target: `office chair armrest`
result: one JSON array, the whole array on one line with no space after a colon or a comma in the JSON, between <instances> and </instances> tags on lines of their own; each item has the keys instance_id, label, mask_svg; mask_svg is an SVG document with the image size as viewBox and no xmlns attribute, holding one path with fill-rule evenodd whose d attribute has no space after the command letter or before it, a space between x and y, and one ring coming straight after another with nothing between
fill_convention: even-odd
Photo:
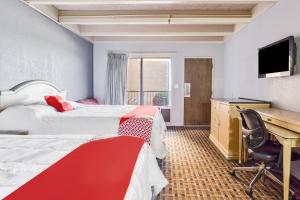
<instances>
[{"instance_id":1,"label":"office chair armrest","mask_svg":"<svg viewBox=\"0 0 300 200\"><path fill-rule=\"evenodd\" d=\"M246 136L248 136L252 134L258 133L263 131L262 128L258 127L258 128L251 130L247 130L249 129L242 128L242 134Z\"/></svg>"}]
</instances>

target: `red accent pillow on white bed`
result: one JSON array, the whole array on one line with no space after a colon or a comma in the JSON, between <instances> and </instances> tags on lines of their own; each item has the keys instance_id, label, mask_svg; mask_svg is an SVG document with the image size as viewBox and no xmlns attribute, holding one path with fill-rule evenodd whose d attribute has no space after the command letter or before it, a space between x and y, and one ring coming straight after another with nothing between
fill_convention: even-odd
<instances>
[{"instance_id":1,"label":"red accent pillow on white bed","mask_svg":"<svg viewBox=\"0 0 300 200\"><path fill-rule=\"evenodd\" d=\"M63 112L67 111L74 110L74 107L72 105L65 101L59 96L46 96L44 97L48 105L52 106L53 107L59 112Z\"/></svg>"}]
</instances>

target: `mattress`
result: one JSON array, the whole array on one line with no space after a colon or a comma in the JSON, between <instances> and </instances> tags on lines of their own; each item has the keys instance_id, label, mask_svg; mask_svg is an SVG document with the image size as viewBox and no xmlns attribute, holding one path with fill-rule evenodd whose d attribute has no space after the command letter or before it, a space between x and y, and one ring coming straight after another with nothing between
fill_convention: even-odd
<instances>
[{"instance_id":1,"label":"mattress","mask_svg":"<svg viewBox=\"0 0 300 200\"><path fill-rule=\"evenodd\" d=\"M30 135L26 136L0 135L0 200L31 179L76 148L80 145L92 139L99 138L99 136L91 135ZM158 166L157 162L149 145L145 143L140 152L136 163L133 172L125 197L126 200L130 200L151 199L154 191L154 195L158 194L168 183Z\"/></svg>"},{"instance_id":2,"label":"mattress","mask_svg":"<svg viewBox=\"0 0 300 200\"><path fill-rule=\"evenodd\" d=\"M94 134L104 136L118 135L119 121L123 115L133 110L136 106L95 105L86 105L78 104L75 110L63 113L57 112L54 108L47 105L42 105L37 104L25 106L23 105L14 106L7 108L0 113L0 126L2 130L27 130L31 134L41 134L39 133L48 134ZM166 126L160 111L154 118L150 144L154 153L157 158L164 158L166 154L165 146L163 142Z\"/></svg>"}]
</instances>

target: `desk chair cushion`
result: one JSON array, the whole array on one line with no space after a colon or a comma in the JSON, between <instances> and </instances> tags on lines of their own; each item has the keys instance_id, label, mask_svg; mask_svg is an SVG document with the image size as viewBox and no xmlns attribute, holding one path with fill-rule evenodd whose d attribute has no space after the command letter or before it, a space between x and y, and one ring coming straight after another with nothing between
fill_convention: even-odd
<instances>
[{"instance_id":1,"label":"desk chair cushion","mask_svg":"<svg viewBox=\"0 0 300 200\"><path fill-rule=\"evenodd\" d=\"M282 145L280 144L269 140L262 146L256 149L248 149L248 152L249 154L254 160L262 162L267 162L265 163L272 162L276 162L282 155L281 156ZM294 161L300 160L300 152L298 148L294 148L296 149L292 151L291 160Z\"/></svg>"},{"instance_id":2,"label":"desk chair cushion","mask_svg":"<svg viewBox=\"0 0 300 200\"><path fill-rule=\"evenodd\" d=\"M250 156L256 161L267 163L272 162L277 162L280 152L281 148L281 145L272 141L269 140L262 146L258 148L254 149L249 149L248 151Z\"/></svg>"}]
</instances>

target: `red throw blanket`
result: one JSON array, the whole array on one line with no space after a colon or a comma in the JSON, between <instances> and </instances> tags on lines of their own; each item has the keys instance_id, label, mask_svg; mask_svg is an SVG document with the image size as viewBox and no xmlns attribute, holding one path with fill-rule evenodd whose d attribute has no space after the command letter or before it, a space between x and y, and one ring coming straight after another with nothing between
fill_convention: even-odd
<instances>
[{"instance_id":1,"label":"red throw blanket","mask_svg":"<svg viewBox=\"0 0 300 200\"><path fill-rule=\"evenodd\" d=\"M152 106L139 106L130 112L121 117L119 124L119 128L118 133L120 135L127 135L141 138L142 139L150 144L152 131L153 119L158 111L159 111L158 107Z\"/></svg>"},{"instance_id":2,"label":"red throw blanket","mask_svg":"<svg viewBox=\"0 0 300 200\"><path fill-rule=\"evenodd\" d=\"M4 200L86 200L123 200L127 191L136 161L144 141L138 138L124 136L107 139L93 141L82 145L28 182L14 192L7 196Z\"/></svg>"}]
</instances>

